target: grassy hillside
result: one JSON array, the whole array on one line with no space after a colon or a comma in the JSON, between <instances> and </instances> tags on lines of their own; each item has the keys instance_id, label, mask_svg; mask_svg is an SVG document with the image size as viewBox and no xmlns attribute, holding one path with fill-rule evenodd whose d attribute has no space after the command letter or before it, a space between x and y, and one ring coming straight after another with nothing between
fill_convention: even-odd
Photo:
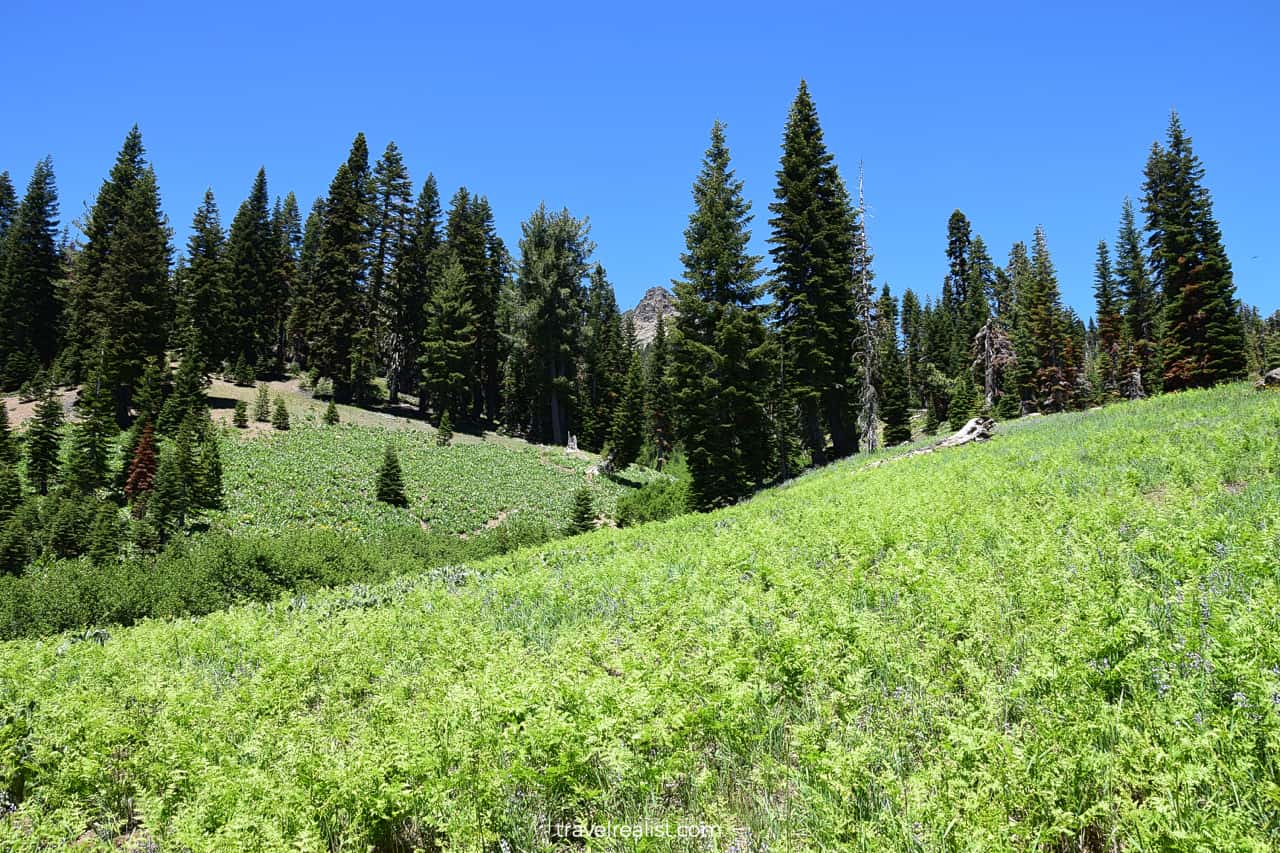
<instances>
[{"instance_id":1,"label":"grassy hillside","mask_svg":"<svg viewBox=\"0 0 1280 853\"><path fill-rule=\"evenodd\" d=\"M156 841L162 849L500 849L552 849L558 822L713 825L718 849L1011 850L1042 849L1274 849L1280 842L1280 641L1280 398L1236 386L1017 424L992 443L866 468L862 459L832 467L724 512L620 531L605 531L419 577L102 634L0 645L0 787L8 786L11 813L0 821L0 847ZM706 849L706 843L650 836L596 843L596 849Z\"/></svg>"},{"instance_id":2,"label":"grassy hillside","mask_svg":"<svg viewBox=\"0 0 1280 853\"><path fill-rule=\"evenodd\" d=\"M558 530L568 521L575 490L588 482L585 471L597 458L518 442L501 444L473 442L438 448L433 437L417 430L392 431L376 426L341 425L333 428L303 425L284 432L266 431L256 434L228 431L223 446L226 510L211 516L213 528L276 532L302 526L329 529L365 536L408 524L455 535L477 532L510 520L542 524ZM386 443L396 446L404 473L408 508L398 509L375 501L377 473ZM598 512L612 516L618 495L628 488L623 481L596 476L590 482ZM637 484L653 473L635 467L624 475Z\"/></svg>"}]
</instances>

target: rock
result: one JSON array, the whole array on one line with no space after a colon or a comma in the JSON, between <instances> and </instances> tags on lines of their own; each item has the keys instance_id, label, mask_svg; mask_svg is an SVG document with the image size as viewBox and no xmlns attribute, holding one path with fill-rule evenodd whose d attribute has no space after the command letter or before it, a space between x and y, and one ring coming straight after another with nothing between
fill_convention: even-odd
<instances>
[{"instance_id":1,"label":"rock","mask_svg":"<svg viewBox=\"0 0 1280 853\"><path fill-rule=\"evenodd\" d=\"M637 340L643 345L651 343L656 334L657 325L660 317L665 319L668 333L670 332L670 322L677 314L674 295L663 286L649 288L635 308L623 314L624 319L632 317L635 327Z\"/></svg>"},{"instance_id":2,"label":"rock","mask_svg":"<svg viewBox=\"0 0 1280 853\"><path fill-rule=\"evenodd\" d=\"M1280 368L1276 368L1263 375L1258 381L1255 386L1259 390L1267 389L1274 390L1280 390Z\"/></svg>"}]
</instances>

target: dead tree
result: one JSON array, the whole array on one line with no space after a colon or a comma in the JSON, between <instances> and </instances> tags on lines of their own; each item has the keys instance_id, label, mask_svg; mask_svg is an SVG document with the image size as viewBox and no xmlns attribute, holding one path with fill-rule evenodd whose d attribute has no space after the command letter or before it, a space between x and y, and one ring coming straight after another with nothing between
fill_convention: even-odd
<instances>
[{"instance_id":1,"label":"dead tree","mask_svg":"<svg viewBox=\"0 0 1280 853\"><path fill-rule=\"evenodd\" d=\"M984 383L985 407L990 411L994 406L1004 373L1018 361L1010 336L995 318L989 318L976 335L973 344L974 359L973 368L983 374Z\"/></svg>"},{"instance_id":2,"label":"dead tree","mask_svg":"<svg viewBox=\"0 0 1280 853\"><path fill-rule=\"evenodd\" d=\"M860 162L858 185L858 215L862 226L858 229L857 264L859 271L859 279L855 301L859 317L861 344L862 391L859 419L861 427L863 448L869 453L875 451L879 445L878 419L878 393L875 385L878 380L875 322L872 311L873 297L869 278L870 256L866 231L866 209L863 191L863 170Z\"/></svg>"}]
</instances>

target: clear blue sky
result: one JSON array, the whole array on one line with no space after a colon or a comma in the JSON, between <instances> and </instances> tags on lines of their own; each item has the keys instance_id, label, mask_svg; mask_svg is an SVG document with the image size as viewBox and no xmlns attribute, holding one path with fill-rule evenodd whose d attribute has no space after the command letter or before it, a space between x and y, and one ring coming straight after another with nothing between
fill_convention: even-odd
<instances>
[{"instance_id":1,"label":"clear blue sky","mask_svg":"<svg viewBox=\"0 0 1280 853\"><path fill-rule=\"evenodd\" d=\"M366 132L374 157L393 138L404 152L416 185L434 170L446 199L460 183L491 198L501 233L515 252L520 222L540 201L590 217L598 250L625 307L677 274L691 187L713 118L727 121L730 147L756 212L755 241L762 254L783 122L799 78L808 78L831 147L851 184L864 160L879 280L936 295L945 269L945 227L951 210L962 208L1002 264L1010 245L1044 224L1068 303L1091 314L1091 271L1096 241L1114 237L1123 196L1139 194L1144 159L1176 105L1204 162L1242 298L1269 311L1280 308L1280 234L1275 206L1280 194L1280 59L1280 13L1271 2L1166 2L789 4L605 3L243 3L46 3L6 0L0 13L0 72L6 80L0 160L22 189L36 159L53 155L65 220L80 216L133 122L140 124L180 244L206 185L214 189L227 225L259 166L265 166L273 195L295 190L304 206L324 190L358 129Z\"/></svg>"}]
</instances>

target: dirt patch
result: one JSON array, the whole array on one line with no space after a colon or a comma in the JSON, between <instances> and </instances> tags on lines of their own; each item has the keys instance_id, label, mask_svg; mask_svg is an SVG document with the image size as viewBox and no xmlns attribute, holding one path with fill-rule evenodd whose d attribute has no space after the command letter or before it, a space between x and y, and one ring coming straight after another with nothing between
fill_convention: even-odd
<instances>
[{"instance_id":1,"label":"dirt patch","mask_svg":"<svg viewBox=\"0 0 1280 853\"><path fill-rule=\"evenodd\" d=\"M3 403L6 408L11 428L16 428L34 419L35 411L38 401L20 402L15 394L3 397ZM79 393L75 388L68 390L58 390L54 392L62 403L65 416L70 420L73 413L73 405Z\"/></svg>"},{"instance_id":2,"label":"dirt patch","mask_svg":"<svg viewBox=\"0 0 1280 853\"><path fill-rule=\"evenodd\" d=\"M1223 484L1223 488L1231 495L1240 495L1247 487L1247 483L1241 482L1227 482Z\"/></svg>"}]
</instances>

